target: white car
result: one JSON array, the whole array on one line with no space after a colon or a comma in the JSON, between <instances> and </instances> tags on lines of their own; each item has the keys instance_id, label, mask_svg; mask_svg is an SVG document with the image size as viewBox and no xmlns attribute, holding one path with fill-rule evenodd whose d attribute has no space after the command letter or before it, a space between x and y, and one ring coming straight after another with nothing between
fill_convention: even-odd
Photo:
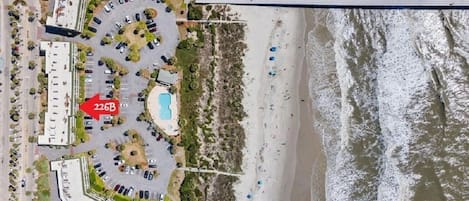
<instances>
[{"instance_id":1,"label":"white car","mask_svg":"<svg viewBox=\"0 0 469 201\"><path fill-rule=\"evenodd\" d=\"M111 10L108 6L109 5L105 5L104 8L105 11L109 13Z\"/></svg>"},{"instance_id":2,"label":"white car","mask_svg":"<svg viewBox=\"0 0 469 201\"><path fill-rule=\"evenodd\" d=\"M107 74L112 74L112 71L110 70L105 70L104 73Z\"/></svg>"},{"instance_id":3,"label":"white car","mask_svg":"<svg viewBox=\"0 0 469 201\"><path fill-rule=\"evenodd\" d=\"M122 24L118 22L115 23L115 24L118 29L122 28Z\"/></svg>"},{"instance_id":4,"label":"white car","mask_svg":"<svg viewBox=\"0 0 469 201\"><path fill-rule=\"evenodd\" d=\"M157 48L160 44L159 41L156 39L154 39L153 42Z\"/></svg>"},{"instance_id":5,"label":"white car","mask_svg":"<svg viewBox=\"0 0 469 201\"><path fill-rule=\"evenodd\" d=\"M125 49L123 45L120 49L120 53L123 53Z\"/></svg>"},{"instance_id":6,"label":"white car","mask_svg":"<svg viewBox=\"0 0 469 201\"><path fill-rule=\"evenodd\" d=\"M160 194L159 200L162 201L164 200L164 194L162 194L164 193Z\"/></svg>"},{"instance_id":7,"label":"white car","mask_svg":"<svg viewBox=\"0 0 469 201\"><path fill-rule=\"evenodd\" d=\"M92 79L90 78L86 78L85 81L87 83L91 83L92 81Z\"/></svg>"},{"instance_id":8,"label":"white car","mask_svg":"<svg viewBox=\"0 0 469 201\"><path fill-rule=\"evenodd\" d=\"M125 22L129 23L128 24L132 23L129 16L125 16Z\"/></svg>"}]
</instances>

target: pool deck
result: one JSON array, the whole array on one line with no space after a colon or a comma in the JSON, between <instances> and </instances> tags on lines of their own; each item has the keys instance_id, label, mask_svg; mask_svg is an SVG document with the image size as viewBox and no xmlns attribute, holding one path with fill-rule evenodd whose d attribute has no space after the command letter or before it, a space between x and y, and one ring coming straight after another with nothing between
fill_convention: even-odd
<instances>
[{"instance_id":1,"label":"pool deck","mask_svg":"<svg viewBox=\"0 0 469 201\"><path fill-rule=\"evenodd\" d=\"M155 124L160 128L168 135L173 136L179 134L178 119L178 115L177 98L175 94L171 94L171 101L170 105L171 115L171 120L162 120L159 115L160 111L159 95L163 93L167 93L170 94L166 87L157 85L153 88L149 94L147 99L147 103L146 103L152 118Z\"/></svg>"}]
</instances>

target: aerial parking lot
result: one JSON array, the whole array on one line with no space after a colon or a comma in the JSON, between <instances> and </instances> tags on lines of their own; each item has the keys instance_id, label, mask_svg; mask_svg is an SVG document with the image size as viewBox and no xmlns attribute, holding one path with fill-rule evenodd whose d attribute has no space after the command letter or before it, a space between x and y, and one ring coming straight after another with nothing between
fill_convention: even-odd
<instances>
[{"instance_id":1,"label":"aerial parking lot","mask_svg":"<svg viewBox=\"0 0 469 201\"><path fill-rule=\"evenodd\" d=\"M92 44L98 58L103 57L108 57L112 58L117 62L124 64L128 63L135 67L161 67L164 62L160 59L155 59L164 56L169 58L173 53L178 43L178 38L179 34L176 25L176 17L172 11L167 10L166 4L156 1L149 0L127 1L129 2L115 0L111 1L95 16L90 24L91 29L96 29L95 36L89 39L86 43ZM139 60L130 61L128 57L132 44L139 49ZM153 13L145 14L144 10L157 11ZM156 16L152 18L147 18L151 15ZM108 43L104 45L103 39ZM138 34L134 29L138 29Z\"/></svg>"},{"instance_id":2,"label":"aerial parking lot","mask_svg":"<svg viewBox=\"0 0 469 201\"><path fill-rule=\"evenodd\" d=\"M165 195L171 174L176 167L172 146L155 127L151 119L142 120L138 117L145 112L146 94L141 93L148 87L149 80L137 75L142 68L151 72L162 67L173 54L178 43L179 34L176 24L176 15L164 4L159 1L143 0L112 0L107 3L93 17L87 29L94 32L96 36L89 38L82 38L78 36L72 39L88 47L78 51L86 51L86 60L83 71L80 75L84 82L85 89L84 93L85 101L95 95L100 93L100 99L119 99L119 114L115 116L101 116L100 120L95 120L85 114L83 121L84 127L90 139L73 148L75 153L87 152L93 150L93 155L89 157L90 170L103 181L106 188L116 195L142 199L160 200ZM43 149L48 157L59 155L52 150Z\"/></svg>"},{"instance_id":3,"label":"aerial parking lot","mask_svg":"<svg viewBox=\"0 0 469 201\"><path fill-rule=\"evenodd\" d=\"M153 70L164 64L160 57L171 57L178 42L178 33L174 13L166 11L166 4L148 0L132 1L111 1L95 16L90 24L91 29L96 29L96 35L84 43L94 48L92 52L87 54L86 73L86 97L91 97L97 93L101 94L102 99L118 98L120 102L120 114L116 116L103 116L99 121L84 119L92 140L78 146L76 150L96 149L91 161L99 177L103 179L107 187L122 195L134 198L158 200L165 194L171 173L176 167L175 161L170 152L172 147L169 143L162 138L160 133L155 132L149 123L137 120L139 115L145 110L143 98L140 92L147 87L148 80L135 75L141 69ZM127 69L125 74L118 71L110 70L108 61L103 61L103 57ZM139 56L138 60L130 59L131 51L138 51ZM121 125L112 126L116 119L124 121ZM117 86L115 82L120 82Z\"/></svg>"}]
</instances>

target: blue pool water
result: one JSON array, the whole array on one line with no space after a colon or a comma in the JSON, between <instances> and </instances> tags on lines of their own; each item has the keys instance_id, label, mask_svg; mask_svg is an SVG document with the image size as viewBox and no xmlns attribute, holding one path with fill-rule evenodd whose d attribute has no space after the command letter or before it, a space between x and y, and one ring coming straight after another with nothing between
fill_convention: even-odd
<instances>
[{"instance_id":1,"label":"blue pool water","mask_svg":"<svg viewBox=\"0 0 469 201\"><path fill-rule=\"evenodd\" d=\"M171 118L171 111L169 105L170 107L171 101L171 95L168 93L162 93L161 95L160 93L158 100L159 100L160 108L159 114L160 118L160 119L165 120L170 120Z\"/></svg>"}]
</instances>

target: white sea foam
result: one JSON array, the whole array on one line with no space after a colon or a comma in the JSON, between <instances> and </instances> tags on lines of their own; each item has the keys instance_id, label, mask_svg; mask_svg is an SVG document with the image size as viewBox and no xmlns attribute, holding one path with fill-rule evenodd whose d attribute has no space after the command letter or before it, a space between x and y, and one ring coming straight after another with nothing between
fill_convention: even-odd
<instances>
[{"instance_id":1,"label":"white sea foam","mask_svg":"<svg viewBox=\"0 0 469 201\"><path fill-rule=\"evenodd\" d=\"M410 200L417 196L414 188L425 179L433 179L433 176L420 174L417 164L430 163L440 183L444 197L449 200L458 200L464 192L457 190L469 184L450 174L459 175L462 171L462 159L468 139L468 128L460 125L469 125L469 80L467 64L469 52L469 43L465 41L469 35L467 25L469 13L460 11L444 11L443 19L440 11L379 10L375 11L357 10L352 13L348 10L332 10L330 16L331 20L328 28L334 38L333 47L329 43L324 44L313 34L309 34L308 55L313 70L310 87L315 109L319 114L315 125L323 136L327 156L326 195L329 200L353 200L354 194L375 184L373 181L363 184L358 182L371 175L371 180L376 180L377 191L364 196L375 196L379 200ZM373 132L367 124L373 126L372 122L355 123L351 114L356 110L366 113L371 113L371 119L379 118L379 129L376 133L378 142L370 144L379 148L382 143L382 155L378 157L379 162L370 166L379 165L380 172L376 177L354 165L356 156L350 150L351 140L370 137ZM368 71L364 71L357 75L352 72L348 62L359 63L356 51L345 49L371 46L373 64L363 64ZM443 129L452 136L433 137L431 132L439 132ZM363 84L370 85L370 90L376 90L375 98L373 91L369 91L370 97L361 97L368 93L361 88ZM455 144L441 145L438 139L454 140ZM460 132L449 129L448 123L460 128ZM442 103L434 96L439 96L444 105L443 111L436 106ZM446 146L442 151L434 146ZM432 78L434 71L438 74L438 78ZM352 106L352 101L361 104L357 106ZM365 33L367 37L356 34ZM377 111L372 110L377 106Z\"/></svg>"}]
</instances>

